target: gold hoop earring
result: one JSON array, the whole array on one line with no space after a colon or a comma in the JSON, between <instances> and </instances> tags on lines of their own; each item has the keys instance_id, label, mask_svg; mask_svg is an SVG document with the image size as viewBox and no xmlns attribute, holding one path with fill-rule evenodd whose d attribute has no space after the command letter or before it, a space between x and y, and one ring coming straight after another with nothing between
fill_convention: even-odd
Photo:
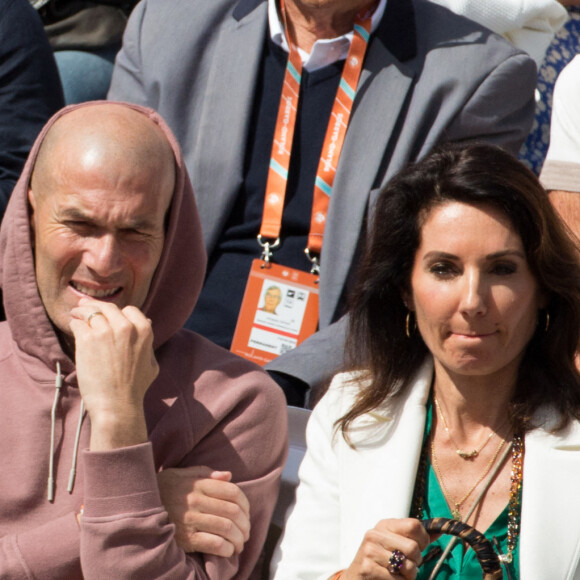
<instances>
[{"instance_id":1,"label":"gold hoop earring","mask_svg":"<svg viewBox=\"0 0 580 580\"><path fill-rule=\"evenodd\" d=\"M545 323L544 332L547 332L550 324L550 316L548 311L546 311L546 318Z\"/></svg>"},{"instance_id":2,"label":"gold hoop earring","mask_svg":"<svg viewBox=\"0 0 580 580\"><path fill-rule=\"evenodd\" d=\"M411 311L409 310L406 315L405 324L405 333L406 335L410 340L411 336L410 329Z\"/></svg>"}]
</instances>

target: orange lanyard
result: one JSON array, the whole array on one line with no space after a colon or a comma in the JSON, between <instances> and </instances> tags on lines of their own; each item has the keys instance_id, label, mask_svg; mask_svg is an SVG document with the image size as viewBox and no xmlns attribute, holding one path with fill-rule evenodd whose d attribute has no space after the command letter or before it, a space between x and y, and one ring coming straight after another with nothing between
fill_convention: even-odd
<instances>
[{"instance_id":1,"label":"orange lanyard","mask_svg":"<svg viewBox=\"0 0 580 580\"><path fill-rule=\"evenodd\" d=\"M334 102L323 145L315 181L310 229L306 253L313 263L313 272L318 272L317 257L321 251L325 224L337 166L344 141L370 35L373 10L368 10L356 16L353 37ZM271 256L270 250L276 247L279 243L283 212L297 112L302 72L302 62L298 49L291 40L286 21L284 0L280 0L289 52L275 130L266 188L262 223L258 240L264 249L262 257L267 262Z\"/></svg>"}]
</instances>

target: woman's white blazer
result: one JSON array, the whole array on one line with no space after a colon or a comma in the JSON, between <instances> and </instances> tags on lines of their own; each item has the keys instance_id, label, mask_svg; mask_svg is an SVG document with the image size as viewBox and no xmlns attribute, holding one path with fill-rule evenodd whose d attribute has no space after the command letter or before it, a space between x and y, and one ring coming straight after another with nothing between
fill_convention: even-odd
<instances>
[{"instance_id":1,"label":"woman's white blazer","mask_svg":"<svg viewBox=\"0 0 580 580\"><path fill-rule=\"evenodd\" d=\"M351 438L357 449L349 447L340 433L335 432L334 422L349 408L359 387L349 374L337 375L327 393L313 411L307 430L307 451L299 471L300 478L295 505L287 522L283 538L271 565L275 580L328 579L337 571L349 567L366 531L373 528L380 519L408 517L424 433L427 401L433 373L432 360L422 366L404 397L358 419L353 427ZM554 436L542 427L531 432L525 437L525 448L520 547L520 580L580 580L580 423L574 421L567 429ZM546 427L555 419L545 412Z\"/></svg>"}]
</instances>

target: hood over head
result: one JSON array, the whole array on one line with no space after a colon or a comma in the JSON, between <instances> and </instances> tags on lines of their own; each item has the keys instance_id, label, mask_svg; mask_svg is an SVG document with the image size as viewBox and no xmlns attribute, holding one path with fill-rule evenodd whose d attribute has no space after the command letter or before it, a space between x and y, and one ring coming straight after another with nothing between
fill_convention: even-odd
<instances>
[{"instance_id":1,"label":"hood over head","mask_svg":"<svg viewBox=\"0 0 580 580\"><path fill-rule=\"evenodd\" d=\"M106 116L108 107L120 106L137 111L159 127L165 136L173 152L176 170L174 192L166 220L165 240L161 256L144 303L141 309L152 321L155 349L162 345L182 327L196 303L205 276L206 254L203 245L201 226L190 181L181 152L174 135L159 115L150 109L136 105L106 101L97 101L66 107L52 117L40 133L30 153L28 160L11 196L0 231L0 284L2 288L6 315L12 335L20 350L45 362L50 368L55 369L57 361L64 361L63 372L71 372L74 368L62 350L54 327L50 321L42 302L36 282L28 192L31 177L41 145L50 129L58 120L76 110L88 107L101 108Z\"/></svg>"}]
</instances>

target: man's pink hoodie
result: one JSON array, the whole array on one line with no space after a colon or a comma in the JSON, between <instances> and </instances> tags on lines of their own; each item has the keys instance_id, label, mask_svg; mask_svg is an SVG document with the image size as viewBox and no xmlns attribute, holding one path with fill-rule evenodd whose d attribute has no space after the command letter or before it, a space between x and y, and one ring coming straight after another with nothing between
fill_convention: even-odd
<instances>
[{"instance_id":1,"label":"man's pink hoodie","mask_svg":"<svg viewBox=\"0 0 580 580\"><path fill-rule=\"evenodd\" d=\"M178 146L171 132L155 112L128 104L160 126L174 150L177 173L176 185L169 216L164 250L143 309L153 323L156 355L161 372L146 394L145 407L150 443L107 452L88 452L90 421L86 416L81 423L78 454L73 447L81 410L74 362L63 351L37 291L27 196L28 185L40 143L55 120L78 106L67 108L56 115L40 134L12 196L0 231L0 276L7 321L0 324L0 444L2 467L0 478L0 579L115 579L247 578L259 554L276 499L287 446L285 401L282 393L260 369L234 356L197 335L181 329L195 303L204 278L206 259L192 189ZM251 502L251 535L241 555L224 558L182 553L173 539L174 531L161 502L155 475L162 468L202 465L230 471ZM54 474L54 501L47 500L47 484L51 461ZM74 461L78 456L78 469L71 493L67 490ZM80 527L75 514L85 505ZM54 445L51 453L51 429L54 428ZM55 416L51 427L51 410L55 404ZM101 102L81 106L107 106Z\"/></svg>"}]
</instances>

